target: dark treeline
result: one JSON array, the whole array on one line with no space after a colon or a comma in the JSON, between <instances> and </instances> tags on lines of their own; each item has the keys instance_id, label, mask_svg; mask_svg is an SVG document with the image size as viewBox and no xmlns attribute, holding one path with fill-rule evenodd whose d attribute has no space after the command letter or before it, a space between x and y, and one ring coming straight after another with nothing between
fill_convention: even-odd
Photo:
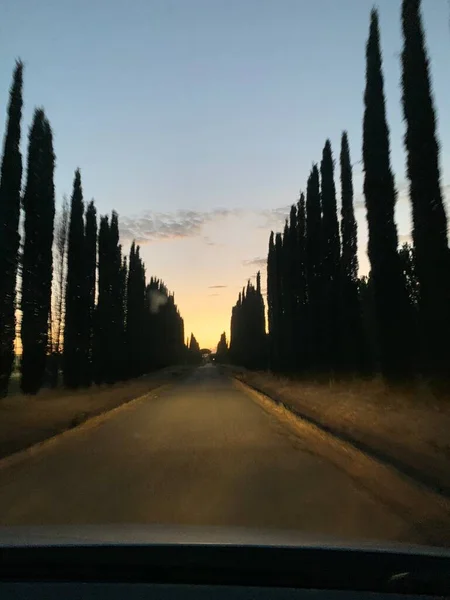
<instances>
[{"instance_id":1,"label":"dark treeline","mask_svg":"<svg viewBox=\"0 0 450 600\"><path fill-rule=\"evenodd\" d=\"M229 353L231 361L249 368L264 368L266 364L266 343L264 305L261 289L260 273L258 271L256 288L249 282L239 295L238 300L232 311L230 344Z\"/></svg>"},{"instance_id":2,"label":"dark treeline","mask_svg":"<svg viewBox=\"0 0 450 600\"><path fill-rule=\"evenodd\" d=\"M194 335L192 333L188 342L189 356L189 362L193 364L200 364L202 360L202 352L199 344Z\"/></svg>"},{"instance_id":3,"label":"dark treeline","mask_svg":"<svg viewBox=\"0 0 450 600\"><path fill-rule=\"evenodd\" d=\"M215 360L219 363L227 363L229 359L229 354L228 356L229 350L225 331L223 332L217 345L215 356Z\"/></svg>"},{"instance_id":4,"label":"dark treeline","mask_svg":"<svg viewBox=\"0 0 450 600\"><path fill-rule=\"evenodd\" d=\"M352 171L347 133L342 134L340 152L340 219L338 213L332 148L328 139L325 143L320 164L313 164L306 186L306 192L292 208L282 233L270 234L267 267L268 342L266 355L262 355L264 328L255 329L255 322L261 323L262 297L250 286L241 294L232 312L230 358L236 363L251 368L268 368L283 373L334 376L363 375L380 372L390 381L405 381L417 374L436 381L448 379L450 372L450 257L447 235L447 223L440 184L439 147L436 137L436 123L419 0L403 0L401 14L403 38L402 65L402 103L406 128L405 145L413 222L412 243L399 248L395 212L397 194L390 162L390 144L385 102L378 13L372 9L366 51L366 80L364 103L362 153L364 176L363 187L368 228L368 252L371 268L368 277L358 278L357 227L354 213Z\"/></svg>"},{"instance_id":5,"label":"dark treeline","mask_svg":"<svg viewBox=\"0 0 450 600\"><path fill-rule=\"evenodd\" d=\"M0 183L0 396L6 395L15 360L15 344L17 339L16 314L20 315L20 386L24 393L34 394L44 385L57 385L61 371L64 385L73 388L127 379L176 363L197 361L199 350L184 345L184 324L171 293L159 279L152 278L147 282L139 247L133 242L128 257L124 254L119 238L119 218L116 212L99 218L93 201L84 203L80 170L75 171L70 208L65 201L61 212L55 220L55 207L53 134L44 110L36 108L29 134L25 184L22 194L22 159L20 150L22 106L23 64L16 62L7 115ZM19 227L21 211L23 216L23 236Z\"/></svg>"}]
</instances>

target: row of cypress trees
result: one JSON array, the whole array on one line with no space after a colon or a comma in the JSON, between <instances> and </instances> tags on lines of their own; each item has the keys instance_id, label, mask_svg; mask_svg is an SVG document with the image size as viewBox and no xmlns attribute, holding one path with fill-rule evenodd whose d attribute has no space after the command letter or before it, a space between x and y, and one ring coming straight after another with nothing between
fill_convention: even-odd
<instances>
[{"instance_id":1,"label":"row of cypress trees","mask_svg":"<svg viewBox=\"0 0 450 600\"><path fill-rule=\"evenodd\" d=\"M372 9L366 52L366 84L364 96L363 137L364 192L368 231L368 254L371 266L370 276L358 279L357 228L354 212L352 172L347 134L342 134L340 154L341 213L340 225L338 220L333 158L330 141L325 142L320 165L313 165L305 192L293 207L282 234L270 235L267 268L267 290L269 337L267 360L270 368L278 371L349 374L379 371L389 380L404 380L416 373L438 380L449 378L450 366L450 257L447 235L447 221L441 192L435 115L419 0L403 0L401 14L403 38L402 65L402 104L406 127L405 144L413 225L413 247L405 246L399 251L397 229L394 216L397 194L390 162L389 132L386 114L378 13ZM236 363L251 365L251 342L244 336L245 326L232 318L232 328L238 326L233 338L243 340L232 356ZM241 296L238 302L238 313L243 302Z\"/></svg>"},{"instance_id":2,"label":"row of cypress trees","mask_svg":"<svg viewBox=\"0 0 450 600\"><path fill-rule=\"evenodd\" d=\"M247 285L239 295L236 305L232 308L229 356L231 361L252 369L264 368L266 360L266 343L264 303L261 291L261 277L259 271L256 278L256 287L249 281Z\"/></svg>"},{"instance_id":3,"label":"row of cypress trees","mask_svg":"<svg viewBox=\"0 0 450 600\"><path fill-rule=\"evenodd\" d=\"M153 278L147 283L139 246L132 244L128 259L123 254L119 239L119 222L117 213L100 217L99 227L94 202L84 203L80 171L75 172L70 208L67 244L57 238L55 242L62 249L62 262L66 261L66 280L60 272L62 293L59 301L64 307L64 324L62 354L59 348L59 330L57 344L51 343L52 315L53 242L55 223L54 155L52 130L43 109L36 108L29 134L26 183L22 194L22 159L20 149L22 108L23 64L18 60L14 71L9 103L0 180L0 395L6 395L15 360L16 314L21 311L20 333L22 350L20 364L22 392L34 395L46 382L57 383L58 372L62 370L64 384L71 388L135 377L156 368L187 360L188 350L184 344L184 324L172 296L161 281ZM20 216L23 212L23 240L21 245Z\"/></svg>"},{"instance_id":4,"label":"row of cypress trees","mask_svg":"<svg viewBox=\"0 0 450 600\"><path fill-rule=\"evenodd\" d=\"M227 363L229 359L229 350L225 331L223 332L220 337L219 341L216 348L215 358L216 362L221 363Z\"/></svg>"}]
</instances>

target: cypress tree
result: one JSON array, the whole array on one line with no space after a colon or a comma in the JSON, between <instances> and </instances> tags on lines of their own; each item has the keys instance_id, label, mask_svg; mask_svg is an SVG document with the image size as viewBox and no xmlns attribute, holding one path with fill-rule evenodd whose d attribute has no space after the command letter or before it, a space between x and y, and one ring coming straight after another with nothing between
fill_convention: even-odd
<instances>
[{"instance_id":1,"label":"cypress tree","mask_svg":"<svg viewBox=\"0 0 450 600\"><path fill-rule=\"evenodd\" d=\"M238 295L238 300L232 311L230 353L230 358L233 363L238 364L250 369L261 369L267 367L264 303L261 292L260 278L260 274L258 271L257 278L256 289L249 281L245 291Z\"/></svg>"},{"instance_id":2,"label":"cypress tree","mask_svg":"<svg viewBox=\"0 0 450 600\"><path fill-rule=\"evenodd\" d=\"M408 301L402 278L400 261L397 250L398 242L394 214L396 195L393 176L390 165L389 133L386 117L378 18L377 10L372 9L370 31L366 49L366 86L364 98L365 107L363 125L363 157L365 174L364 189L369 234L368 251L371 264L380 340L382 371L388 379L399 379L411 372L411 322ZM402 352L397 348L402 343Z\"/></svg>"},{"instance_id":3,"label":"cypress tree","mask_svg":"<svg viewBox=\"0 0 450 600\"><path fill-rule=\"evenodd\" d=\"M18 230L20 211L20 197L22 174L22 160L20 150L22 106L23 64L19 60L15 67L10 94L0 179L0 397L6 394L14 362L14 346L16 321L15 317L16 303L16 284L20 238Z\"/></svg>"},{"instance_id":4,"label":"cypress tree","mask_svg":"<svg viewBox=\"0 0 450 600\"><path fill-rule=\"evenodd\" d=\"M305 195L301 193L297 208L297 249L298 263L297 274L298 290L296 331L297 347L297 363L299 370L304 370L306 366L305 362L307 353L307 332L308 324L307 301L306 264L306 216Z\"/></svg>"},{"instance_id":5,"label":"cypress tree","mask_svg":"<svg viewBox=\"0 0 450 600\"><path fill-rule=\"evenodd\" d=\"M216 361L219 363L226 363L228 358L228 347L227 343L226 334L224 331L221 335L216 351Z\"/></svg>"},{"instance_id":6,"label":"cypress tree","mask_svg":"<svg viewBox=\"0 0 450 600\"><path fill-rule=\"evenodd\" d=\"M120 358L120 379L126 379L128 375L126 336L127 304L127 280L128 274L127 261L125 256L123 256L119 274L119 321L122 325L120 333L120 337L118 343L118 355ZM145 364L145 348L141 357L141 364ZM143 319L141 326L141 328L145 336L145 323ZM145 369L142 369L142 373L144 373Z\"/></svg>"},{"instance_id":7,"label":"cypress tree","mask_svg":"<svg viewBox=\"0 0 450 600\"><path fill-rule=\"evenodd\" d=\"M98 239L98 288L97 305L95 310L94 327L93 354L94 362L93 367L95 383L99 384L106 381L108 364L108 350L109 336L108 331L111 322L110 275L109 270L110 264L109 241L109 221L108 216L101 216L100 221Z\"/></svg>"},{"instance_id":8,"label":"cypress tree","mask_svg":"<svg viewBox=\"0 0 450 600\"><path fill-rule=\"evenodd\" d=\"M189 343L189 347L190 359L193 364L200 364L201 360L201 354L200 347L194 335L194 334L191 333L190 341Z\"/></svg>"},{"instance_id":9,"label":"cypress tree","mask_svg":"<svg viewBox=\"0 0 450 600\"><path fill-rule=\"evenodd\" d=\"M352 171L347 132L343 131L341 142L340 162L341 178L341 236L342 240L340 308L341 322L340 340L342 352L341 366L344 372L353 374L364 369L364 362L365 350L361 309L358 291L357 226L354 211L353 198L354 194L353 189Z\"/></svg>"},{"instance_id":10,"label":"cypress tree","mask_svg":"<svg viewBox=\"0 0 450 600\"><path fill-rule=\"evenodd\" d=\"M447 232L447 222L440 185L439 156L439 146L436 137L436 121L431 89L429 67L420 12L420 0L402 0L402 26L404 42L402 54L402 101L406 126L405 145L407 153L407 173L410 184L410 197L412 205L413 233L417 276L420 288L419 310L421 361L425 373L448 377L450 360L450 265Z\"/></svg>"},{"instance_id":11,"label":"cypress tree","mask_svg":"<svg viewBox=\"0 0 450 600\"><path fill-rule=\"evenodd\" d=\"M339 285L340 263L340 243L335 184L334 179L334 166L330 141L327 139L323 151L321 165L321 177L322 191L321 195L322 205L322 258L321 262L322 278L321 290L322 296L322 317L323 369L335 371L338 365L338 359L340 355L339 340Z\"/></svg>"},{"instance_id":12,"label":"cypress tree","mask_svg":"<svg viewBox=\"0 0 450 600\"><path fill-rule=\"evenodd\" d=\"M55 211L55 199L53 178L55 157L53 151L52 131L42 109L36 109L29 136L29 143L26 187L23 199L23 205L25 213L24 228L25 236L23 253L22 292L21 304L22 312L21 337L22 341L21 388L24 393L35 394L40 388L44 379L48 346L48 336L51 299L53 228Z\"/></svg>"},{"instance_id":13,"label":"cypress tree","mask_svg":"<svg viewBox=\"0 0 450 600\"><path fill-rule=\"evenodd\" d=\"M275 267L276 265L275 255L274 234L272 230L269 239L269 244L267 264L267 301L268 309L269 349L269 367L274 368L276 361L276 350L277 346L276 341L276 334L274 318L274 312L276 309L276 295L277 291L275 283L276 279ZM233 333L231 330L231 339L233 338ZM230 351L231 349L231 341L230 342ZM232 318L232 325L233 323L233 316Z\"/></svg>"},{"instance_id":14,"label":"cypress tree","mask_svg":"<svg viewBox=\"0 0 450 600\"><path fill-rule=\"evenodd\" d=\"M88 276L87 263L87 252L84 227L84 206L80 171L77 169L74 176L73 189L71 200L68 240L65 312L64 340L63 355L63 375L64 385L70 388L76 388L86 382L86 325L88 317L87 312L87 293L86 288Z\"/></svg>"},{"instance_id":15,"label":"cypress tree","mask_svg":"<svg viewBox=\"0 0 450 600\"><path fill-rule=\"evenodd\" d=\"M343 131L341 139L340 168L341 170L341 222L342 252L341 265L343 274L346 279L356 282L358 275L357 240L357 225L354 212L353 198L354 194L353 189L352 170L347 132Z\"/></svg>"},{"instance_id":16,"label":"cypress tree","mask_svg":"<svg viewBox=\"0 0 450 600\"><path fill-rule=\"evenodd\" d=\"M307 182L306 205L306 275L308 290L308 305L309 327L307 342L309 350L308 364L314 370L320 369L322 363L321 336L322 331L321 288L321 251L322 229L321 204L318 165L314 165Z\"/></svg>"},{"instance_id":17,"label":"cypress tree","mask_svg":"<svg viewBox=\"0 0 450 600\"><path fill-rule=\"evenodd\" d=\"M289 370L293 372L298 367L299 351L299 346L300 342L297 336L299 312L298 311L300 291L299 265L298 238L298 234L297 227L298 223L297 212L297 206L295 204L291 206L288 225L285 236L284 242L287 265L287 269L286 273L288 280L286 291L287 296L286 303L287 314L286 315L286 334L288 354L287 357L287 365Z\"/></svg>"},{"instance_id":18,"label":"cypress tree","mask_svg":"<svg viewBox=\"0 0 450 600\"><path fill-rule=\"evenodd\" d=\"M276 347L275 351L276 361L274 365L276 371L281 371L284 367L284 352L283 348L284 344L284 329L283 308L284 304L283 293L283 243L282 234L278 232L275 236L275 265L274 269L275 273L274 288L275 286L274 307L274 313L273 317L274 323L274 329L276 333Z\"/></svg>"},{"instance_id":19,"label":"cypress tree","mask_svg":"<svg viewBox=\"0 0 450 600\"><path fill-rule=\"evenodd\" d=\"M109 298L110 314L111 318L108 330L108 335L109 339L107 356L108 360L106 379L106 383L113 383L118 379L123 368L123 355L121 352L124 336L123 307L123 300L121 296L122 278L121 271L122 263L121 248L119 241L118 214L113 210L111 218L109 232L108 249L109 267L110 277Z\"/></svg>"},{"instance_id":20,"label":"cypress tree","mask_svg":"<svg viewBox=\"0 0 450 600\"><path fill-rule=\"evenodd\" d=\"M126 333L129 377L135 377L145 372L149 367L148 353L146 347L149 343L149 331L145 331L143 325L146 318L146 295L145 270L140 255L139 247L133 242L130 251L127 290L127 314Z\"/></svg>"},{"instance_id":21,"label":"cypress tree","mask_svg":"<svg viewBox=\"0 0 450 600\"><path fill-rule=\"evenodd\" d=\"M280 318L282 343L280 347L280 355L283 371L287 373L292 372L294 363L294 354L293 345L294 341L293 334L293 314L294 282L292 278L294 266L295 255L295 251L292 247L289 222L286 220L283 232L281 248L280 247L281 257L281 311ZM294 223L296 219L294 216Z\"/></svg>"},{"instance_id":22,"label":"cypress tree","mask_svg":"<svg viewBox=\"0 0 450 600\"><path fill-rule=\"evenodd\" d=\"M85 246L85 278L84 282L86 303L85 312L86 319L84 348L85 352L84 385L88 386L92 383L93 373L93 347L94 325L95 299L96 274L97 262L97 218L95 205L93 199L87 206L85 218L85 234L84 238Z\"/></svg>"}]
</instances>

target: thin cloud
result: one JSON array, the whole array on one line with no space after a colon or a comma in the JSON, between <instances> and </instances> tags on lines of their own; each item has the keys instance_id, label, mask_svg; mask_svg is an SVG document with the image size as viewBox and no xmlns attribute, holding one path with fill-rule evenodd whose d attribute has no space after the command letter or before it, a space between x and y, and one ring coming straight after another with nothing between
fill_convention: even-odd
<instances>
[{"instance_id":1,"label":"thin cloud","mask_svg":"<svg viewBox=\"0 0 450 600\"><path fill-rule=\"evenodd\" d=\"M200 235L205 224L212 221L226 218L230 216L236 216L242 212L238 209L230 209L218 208L210 211L178 210L171 213L149 211L136 216L124 216L119 219L120 227L120 235L123 240L139 240L140 244L163 240L196 237ZM204 241L209 245L215 245L206 237Z\"/></svg>"},{"instance_id":2,"label":"thin cloud","mask_svg":"<svg viewBox=\"0 0 450 600\"><path fill-rule=\"evenodd\" d=\"M265 222L259 228L266 229L276 229L284 225L285 220L289 215L291 205L286 205L284 206L272 209L265 209L258 211L257 210L258 214L265 218Z\"/></svg>"},{"instance_id":3,"label":"thin cloud","mask_svg":"<svg viewBox=\"0 0 450 600\"><path fill-rule=\"evenodd\" d=\"M208 286L208 289L221 289L229 287L226 285L211 285L213 286Z\"/></svg>"},{"instance_id":4,"label":"thin cloud","mask_svg":"<svg viewBox=\"0 0 450 600\"><path fill-rule=\"evenodd\" d=\"M263 257L258 257L256 258L242 261L242 265L244 266L248 266L265 267L267 262L267 258Z\"/></svg>"}]
</instances>

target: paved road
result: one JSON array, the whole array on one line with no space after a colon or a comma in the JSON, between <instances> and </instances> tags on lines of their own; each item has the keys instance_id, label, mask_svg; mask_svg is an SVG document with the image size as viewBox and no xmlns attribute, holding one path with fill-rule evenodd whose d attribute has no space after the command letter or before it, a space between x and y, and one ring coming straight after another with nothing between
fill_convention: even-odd
<instances>
[{"instance_id":1,"label":"paved road","mask_svg":"<svg viewBox=\"0 0 450 600\"><path fill-rule=\"evenodd\" d=\"M419 541L409 525L361 490L342 472L304 448L276 418L267 413L228 378L211 366L198 368L188 379L161 392L159 396L135 403L92 425L87 425L50 443L17 464L0 468L0 524L62 524L153 523L242 526L262 528L289 528L315 534L328 534L346 538L379 538L387 540Z\"/></svg>"}]
</instances>

